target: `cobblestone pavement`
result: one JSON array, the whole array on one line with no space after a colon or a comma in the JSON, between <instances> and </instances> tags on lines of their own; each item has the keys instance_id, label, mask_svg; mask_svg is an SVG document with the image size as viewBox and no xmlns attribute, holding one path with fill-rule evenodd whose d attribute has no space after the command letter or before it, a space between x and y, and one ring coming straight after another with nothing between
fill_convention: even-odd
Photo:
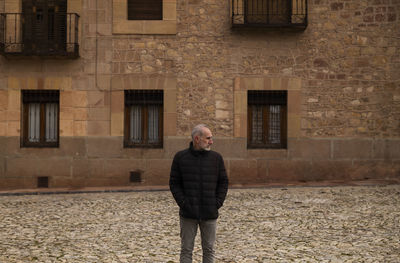
<instances>
[{"instance_id":1,"label":"cobblestone pavement","mask_svg":"<svg viewBox=\"0 0 400 263\"><path fill-rule=\"evenodd\" d=\"M304 187L230 190L218 222L217 251L217 262L400 262L400 184L389 186L345 187ZM170 193L166 191L154 192L101 193L79 194L7 196L0 196L0 263L19 262L116 262L178 262L179 252L178 211ZM201 262L200 239L197 237L194 255L194 262Z\"/></svg>"}]
</instances>

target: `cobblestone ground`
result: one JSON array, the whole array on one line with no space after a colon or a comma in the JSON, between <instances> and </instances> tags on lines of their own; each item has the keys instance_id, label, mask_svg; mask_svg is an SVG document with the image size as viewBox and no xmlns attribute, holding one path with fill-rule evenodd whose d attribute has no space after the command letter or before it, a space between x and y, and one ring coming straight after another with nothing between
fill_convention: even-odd
<instances>
[{"instance_id":1,"label":"cobblestone ground","mask_svg":"<svg viewBox=\"0 0 400 263\"><path fill-rule=\"evenodd\" d=\"M240 190L230 190L218 223L217 262L400 262L400 184L391 186L357 187L331 187L279 188ZM77 262L81 263L100 262L178 262L179 254L178 210L169 192L139 192L117 193L15 196L0 196L0 262ZM201 262L201 249L197 237L194 255L194 262Z\"/></svg>"}]
</instances>

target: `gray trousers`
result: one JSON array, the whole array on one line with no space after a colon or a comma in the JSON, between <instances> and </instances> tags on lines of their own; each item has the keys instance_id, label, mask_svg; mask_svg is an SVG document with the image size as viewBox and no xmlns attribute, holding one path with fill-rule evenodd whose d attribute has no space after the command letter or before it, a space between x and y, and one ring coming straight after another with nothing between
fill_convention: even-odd
<instances>
[{"instance_id":1,"label":"gray trousers","mask_svg":"<svg viewBox=\"0 0 400 263\"><path fill-rule=\"evenodd\" d=\"M180 226L181 246L180 263L192 263L192 254L194 246L194 243L197 232L198 227L200 227L202 249L203 251L203 263L214 263L215 257L214 246L216 238L216 220L197 220L180 217Z\"/></svg>"}]
</instances>

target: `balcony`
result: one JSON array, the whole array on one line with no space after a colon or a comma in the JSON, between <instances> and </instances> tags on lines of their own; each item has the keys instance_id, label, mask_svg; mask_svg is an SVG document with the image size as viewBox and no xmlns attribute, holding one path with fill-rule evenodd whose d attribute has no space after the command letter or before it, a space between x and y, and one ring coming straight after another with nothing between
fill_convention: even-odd
<instances>
[{"instance_id":1,"label":"balcony","mask_svg":"<svg viewBox=\"0 0 400 263\"><path fill-rule=\"evenodd\" d=\"M303 30L307 27L307 0L232 0L232 28L249 28L253 27L264 28L287 28Z\"/></svg>"},{"instance_id":2,"label":"balcony","mask_svg":"<svg viewBox=\"0 0 400 263\"><path fill-rule=\"evenodd\" d=\"M79 15L75 13L67 13L61 14L55 13L44 16L38 13L33 14L15 13L0 13L0 53L6 57L12 58L19 57L26 57L35 56L53 58L75 58L79 57L78 29L79 21Z\"/></svg>"}]
</instances>

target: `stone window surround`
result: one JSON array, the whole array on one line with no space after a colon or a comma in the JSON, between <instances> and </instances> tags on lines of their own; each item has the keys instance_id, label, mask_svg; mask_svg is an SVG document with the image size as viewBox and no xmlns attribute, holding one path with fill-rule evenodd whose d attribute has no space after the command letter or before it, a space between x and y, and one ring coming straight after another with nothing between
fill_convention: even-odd
<instances>
[{"instance_id":1,"label":"stone window surround","mask_svg":"<svg viewBox=\"0 0 400 263\"><path fill-rule=\"evenodd\" d=\"M4 12L7 13L15 13L22 12L22 0L5 0L5 8ZM81 11L81 1L83 0L67 0L67 12L70 13L78 13L78 15Z\"/></svg>"},{"instance_id":2,"label":"stone window surround","mask_svg":"<svg viewBox=\"0 0 400 263\"><path fill-rule=\"evenodd\" d=\"M234 138L242 138L247 140L247 129L248 125L247 120L247 90L288 90L287 115L288 126L287 136L288 140L291 138L296 138L300 137L300 133L301 93L301 78L292 78L254 77L236 77L234 84ZM274 149L265 149L261 151L274 151ZM248 149L248 151L252 151L252 149Z\"/></svg>"},{"instance_id":3,"label":"stone window surround","mask_svg":"<svg viewBox=\"0 0 400 263\"><path fill-rule=\"evenodd\" d=\"M176 0L163 0L163 20L128 20L127 5L127 0L113 0L113 34L176 34Z\"/></svg>"},{"instance_id":4,"label":"stone window surround","mask_svg":"<svg viewBox=\"0 0 400 263\"><path fill-rule=\"evenodd\" d=\"M70 108L70 105L66 105L65 98L66 93L71 93L72 87L72 79L69 77L24 77L10 76L8 79L8 89L7 93L8 101L7 116L8 114L7 127L5 136L21 136L21 119L22 121L21 110L22 106L21 101L21 90L60 90L59 107L59 138L66 136L73 136L73 128L74 124L70 117L67 113Z\"/></svg>"},{"instance_id":5,"label":"stone window surround","mask_svg":"<svg viewBox=\"0 0 400 263\"><path fill-rule=\"evenodd\" d=\"M138 90L164 90L164 98L163 103L164 107L163 118L164 127L163 128L164 138L170 136L176 136L177 132L177 114L176 93L177 81L176 77L163 76L159 75L146 75L141 74L137 75L117 75L113 76L111 85L112 89L111 98L111 136L124 136L124 114L125 110L124 97L124 91L137 89Z\"/></svg>"}]
</instances>

